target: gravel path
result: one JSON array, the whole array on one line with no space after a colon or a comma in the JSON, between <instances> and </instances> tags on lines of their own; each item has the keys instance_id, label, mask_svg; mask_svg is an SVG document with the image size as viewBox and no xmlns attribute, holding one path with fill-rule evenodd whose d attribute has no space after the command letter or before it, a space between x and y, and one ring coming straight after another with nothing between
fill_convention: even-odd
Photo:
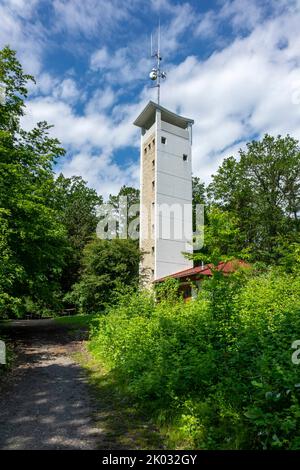
<instances>
[{"instance_id":1,"label":"gravel path","mask_svg":"<svg viewBox=\"0 0 300 470\"><path fill-rule=\"evenodd\" d=\"M21 352L18 363L6 382L2 386L0 390L0 449L96 449L96 443L102 436L101 430L95 426L92 418L93 412L93 406L84 372L71 358L72 353L80 348L80 341L72 339L65 327L58 325L52 320L28 320L13 322L8 329L8 334L16 341Z\"/></svg>"}]
</instances>

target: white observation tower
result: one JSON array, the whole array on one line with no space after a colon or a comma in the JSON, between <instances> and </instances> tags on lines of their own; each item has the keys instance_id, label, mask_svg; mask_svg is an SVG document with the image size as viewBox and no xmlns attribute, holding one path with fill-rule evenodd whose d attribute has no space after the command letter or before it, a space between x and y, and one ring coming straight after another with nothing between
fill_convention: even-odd
<instances>
[{"instance_id":1,"label":"white observation tower","mask_svg":"<svg viewBox=\"0 0 300 470\"><path fill-rule=\"evenodd\" d=\"M157 59L156 65L150 73L150 79L155 82L158 91L156 103L150 100L133 124L141 128L140 165L140 248L144 254L141 264L141 272L144 285L150 286L155 280L193 267L193 263L184 256L183 252L192 251L192 130L193 120L179 115L161 106L159 102L160 98L160 80L166 78L166 74L160 70L160 39L158 39L158 48L156 53L151 55Z\"/></svg>"}]
</instances>

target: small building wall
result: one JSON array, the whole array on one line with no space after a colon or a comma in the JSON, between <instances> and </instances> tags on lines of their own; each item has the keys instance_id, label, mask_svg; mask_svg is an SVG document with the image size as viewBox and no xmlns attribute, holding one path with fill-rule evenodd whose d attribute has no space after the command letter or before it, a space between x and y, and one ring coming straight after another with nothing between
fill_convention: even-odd
<instances>
[{"instance_id":1,"label":"small building wall","mask_svg":"<svg viewBox=\"0 0 300 470\"><path fill-rule=\"evenodd\" d=\"M140 223L140 248L143 254L143 258L140 267L142 282L146 285L154 279L155 263L155 259L153 255L153 249L155 246L155 234L152 228L154 222L153 205L155 201L155 188L153 188L152 182L155 181L155 171L156 153L155 149L156 145L155 140L155 126L152 127L149 132L142 136L141 141L141 200Z\"/></svg>"},{"instance_id":2,"label":"small building wall","mask_svg":"<svg viewBox=\"0 0 300 470\"><path fill-rule=\"evenodd\" d=\"M192 267L192 261L188 260L184 257L183 252L191 251L192 229L192 178L191 155L191 140L188 130L183 129L160 120L157 133L157 185L156 200L157 204L156 219L156 262L155 279L166 276L175 272ZM166 138L165 143L162 143L162 138ZM169 227L169 231L163 229ZM175 223L177 230L174 230Z\"/></svg>"}]
</instances>

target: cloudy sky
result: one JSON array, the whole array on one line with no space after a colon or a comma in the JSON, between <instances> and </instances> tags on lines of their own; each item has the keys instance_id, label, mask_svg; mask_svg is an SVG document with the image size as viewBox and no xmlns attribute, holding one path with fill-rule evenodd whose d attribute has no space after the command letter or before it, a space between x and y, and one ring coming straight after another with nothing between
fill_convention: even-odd
<instances>
[{"instance_id":1,"label":"cloudy sky","mask_svg":"<svg viewBox=\"0 0 300 470\"><path fill-rule=\"evenodd\" d=\"M26 71L35 75L38 84L31 88L24 125L28 129L37 121L45 120L55 125L53 132L61 141L68 153L56 166L56 172L62 171L66 176L80 175L103 195L117 192L122 184L139 186L139 130L131 124L149 99L155 99L155 89L151 89L148 74L152 67L149 44L150 32L156 33L159 15L161 20L163 67L168 76L162 87L161 105L195 120L193 154L193 173L208 182L224 157L237 154L238 149L251 139L260 137L266 132L276 135L289 133L300 140L300 0L186 0L0 0L0 46L8 44L15 49Z\"/></svg>"}]
</instances>

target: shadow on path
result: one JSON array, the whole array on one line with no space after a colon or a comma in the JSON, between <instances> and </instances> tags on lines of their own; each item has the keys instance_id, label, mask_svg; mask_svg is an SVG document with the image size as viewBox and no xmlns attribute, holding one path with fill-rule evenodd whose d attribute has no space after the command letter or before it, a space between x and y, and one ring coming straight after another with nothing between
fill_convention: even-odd
<instances>
[{"instance_id":1,"label":"shadow on path","mask_svg":"<svg viewBox=\"0 0 300 470\"><path fill-rule=\"evenodd\" d=\"M66 327L57 324L52 320L29 320L11 322L4 332L19 345L21 352L17 365L6 383L2 384L0 391L0 449L95 449L97 441L101 441L103 432L96 425L92 418L93 414L93 406L85 373L73 360L70 356L78 347L79 343L71 338Z\"/></svg>"}]
</instances>

